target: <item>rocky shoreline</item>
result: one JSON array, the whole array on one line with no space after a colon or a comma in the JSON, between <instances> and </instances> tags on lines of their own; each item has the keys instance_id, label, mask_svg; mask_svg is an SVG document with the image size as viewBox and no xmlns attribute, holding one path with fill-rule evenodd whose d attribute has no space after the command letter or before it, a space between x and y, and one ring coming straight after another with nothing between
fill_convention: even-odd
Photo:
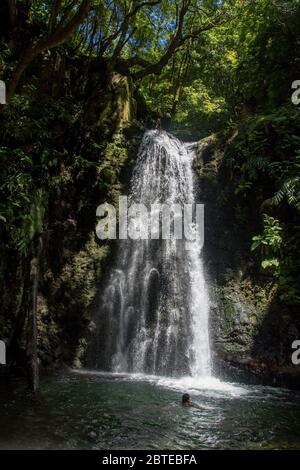
<instances>
[{"instance_id":1,"label":"rocky shoreline","mask_svg":"<svg viewBox=\"0 0 300 470\"><path fill-rule=\"evenodd\" d=\"M237 382L241 382L249 384L270 386L277 387L281 387L293 390L300 390L300 365L280 366L279 365L266 360L259 360L252 357L239 357L236 355L226 354L221 357L215 358L214 372L222 379Z\"/></svg>"}]
</instances>

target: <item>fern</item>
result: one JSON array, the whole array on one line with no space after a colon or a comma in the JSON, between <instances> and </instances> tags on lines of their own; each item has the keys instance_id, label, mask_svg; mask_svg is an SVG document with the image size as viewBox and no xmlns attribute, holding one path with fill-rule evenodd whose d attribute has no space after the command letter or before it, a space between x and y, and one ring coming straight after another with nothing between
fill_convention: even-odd
<instances>
[{"instance_id":1,"label":"fern","mask_svg":"<svg viewBox=\"0 0 300 470\"><path fill-rule=\"evenodd\" d=\"M271 200L273 205L278 206L284 200L285 196L288 204L294 207L298 210L300 210L300 176L293 176L286 180Z\"/></svg>"},{"instance_id":2,"label":"fern","mask_svg":"<svg viewBox=\"0 0 300 470\"><path fill-rule=\"evenodd\" d=\"M257 170L264 171L268 170L270 165L269 159L264 157L258 156L254 157L252 157L247 160L242 166L242 171L249 174L249 176L254 180L257 176Z\"/></svg>"}]
</instances>

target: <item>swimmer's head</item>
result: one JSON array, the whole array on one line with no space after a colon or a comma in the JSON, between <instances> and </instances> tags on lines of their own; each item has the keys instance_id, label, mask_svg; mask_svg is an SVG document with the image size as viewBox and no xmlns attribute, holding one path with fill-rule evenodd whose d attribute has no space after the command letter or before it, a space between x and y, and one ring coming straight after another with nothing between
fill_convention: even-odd
<instances>
[{"instance_id":1,"label":"swimmer's head","mask_svg":"<svg viewBox=\"0 0 300 470\"><path fill-rule=\"evenodd\" d=\"M189 403L190 401L190 395L188 393L184 393L182 396L182 404L184 405Z\"/></svg>"}]
</instances>

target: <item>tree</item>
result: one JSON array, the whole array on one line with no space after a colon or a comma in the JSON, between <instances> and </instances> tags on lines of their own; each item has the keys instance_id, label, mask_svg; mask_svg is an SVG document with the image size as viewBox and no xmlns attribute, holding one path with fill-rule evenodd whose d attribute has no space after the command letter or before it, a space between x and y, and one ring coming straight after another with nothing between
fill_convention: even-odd
<instances>
[{"instance_id":1,"label":"tree","mask_svg":"<svg viewBox=\"0 0 300 470\"><path fill-rule=\"evenodd\" d=\"M91 0L83 0L77 10L76 7L77 2L72 1L62 8L63 0L54 0L52 8L48 7L50 14L48 26L48 34L41 38L35 38L32 42L22 53L13 72L7 88L7 100L9 101L13 95L23 74L35 58L44 51L58 46L70 39L76 30L86 17L91 5ZM11 27L15 27L18 15L18 8L16 0L8 0L8 8ZM30 9L28 9L25 21L29 18L30 13ZM39 8L45 8L42 4ZM58 17L61 20L58 22Z\"/></svg>"},{"instance_id":2,"label":"tree","mask_svg":"<svg viewBox=\"0 0 300 470\"><path fill-rule=\"evenodd\" d=\"M159 75L172 57L184 44L190 40L199 38L201 34L227 22L236 14L235 5L247 6L247 0L241 1L232 0L223 2L199 0L185 0L168 2L164 0L143 1L137 0L124 0L112 2L101 1L93 3L89 20L82 26L80 43L82 48L86 50L97 60L104 58L109 62L111 69L119 69L123 74L131 76L135 81L151 74Z\"/></svg>"}]
</instances>

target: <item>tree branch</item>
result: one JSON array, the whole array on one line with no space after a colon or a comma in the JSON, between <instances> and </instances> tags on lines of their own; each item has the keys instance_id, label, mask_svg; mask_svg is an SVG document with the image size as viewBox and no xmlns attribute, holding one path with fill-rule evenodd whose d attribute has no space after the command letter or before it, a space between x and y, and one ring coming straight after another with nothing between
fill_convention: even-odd
<instances>
[{"instance_id":1,"label":"tree branch","mask_svg":"<svg viewBox=\"0 0 300 470\"><path fill-rule=\"evenodd\" d=\"M139 10L144 7L149 6L155 6L160 3L160 0L155 1L141 2L134 6L135 1L132 1L128 13L125 17L123 22L119 30L120 34L120 37L116 46L113 53L113 60L120 56L120 54L125 45L131 37L133 33L126 38L130 23L130 20L135 17Z\"/></svg>"},{"instance_id":2,"label":"tree branch","mask_svg":"<svg viewBox=\"0 0 300 470\"><path fill-rule=\"evenodd\" d=\"M62 0L55 0L53 4L49 21L48 28L49 33L50 35L52 31L54 26L55 26L56 19L59 12L61 6Z\"/></svg>"},{"instance_id":3,"label":"tree branch","mask_svg":"<svg viewBox=\"0 0 300 470\"><path fill-rule=\"evenodd\" d=\"M131 74L133 80L138 80L150 74L154 74L159 75L174 53L188 40L198 38L200 34L213 28L224 24L232 19L232 17L224 15L224 13L220 12L212 17L210 21L196 29L183 35L183 30L185 17L188 12L191 5L191 0L184 0L182 4L181 8L177 15L177 24L175 32L167 48L159 60L155 63L144 66L140 62L132 65L142 65L143 69Z\"/></svg>"},{"instance_id":4,"label":"tree branch","mask_svg":"<svg viewBox=\"0 0 300 470\"><path fill-rule=\"evenodd\" d=\"M77 0L73 0L65 7L63 11L62 17L61 19L58 27L61 28L63 25L65 21L68 17L68 16L74 7L76 6Z\"/></svg>"},{"instance_id":5,"label":"tree branch","mask_svg":"<svg viewBox=\"0 0 300 470\"><path fill-rule=\"evenodd\" d=\"M12 28L14 28L16 24L17 14L16 0L8 0L8 9L10 24Z\"/></svg>"},{"instance_id":6,"label":"tree branch","mask_svg":"<svg viewBox=\"0 0 300 470\"><path fill-rule=\"evenodd\" d=\"M189 9L191 2L190 0L183 0L181 8L178 14L177 26L174 34L165 52L162 56L159 61L155 63L148 66L142 70L132 74L133 79L136 80L143 78L145 76L153 73L159 75L162 69L168 62L178 47L183 44L185 40L182 36L184 21L186 15Z\"/></svg>"},{"instance_id":7,"label":"tree branch","mask_svg":"<svg viewBox=\"0 0 300 470\"><path fill-rule=\"evenodd\" d=\"M44 51L55 47L67 41L76 29L82 22L88 14L92 0L83 0L78 10L66 25L57 29L51 36L37 40L35 43L28 47L17 65L12 75L12 77L8 85L7 96L8 101L13 95L22 75L35 57Z\"/></svg>"}]
</instances>

